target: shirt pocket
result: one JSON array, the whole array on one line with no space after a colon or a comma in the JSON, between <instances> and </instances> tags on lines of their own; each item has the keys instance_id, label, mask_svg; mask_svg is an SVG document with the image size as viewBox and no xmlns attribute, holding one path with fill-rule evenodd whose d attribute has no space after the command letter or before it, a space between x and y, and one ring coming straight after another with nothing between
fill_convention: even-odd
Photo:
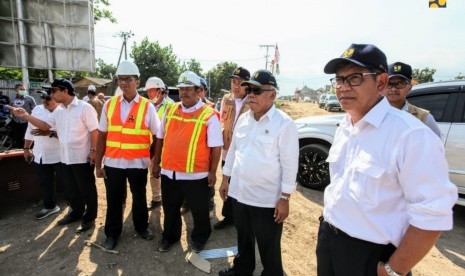
<instances>
[{"instance_id":1,"label":"shirt pocket","mask_svg":"<svg viewBox=\"0 0 465 276\"><path fill-rule=\"evenodd\" d=\"M276 149L275 151L273 147L274 145L274 138L269 136L262 135L258 135L256 138L258 148L260 153L261 153L266 157L270 157L276 154Z\"/></svg>"},{"instance_id":2,"label":"shirt pocket","mask_svg":"<svg viewBox=\"0 0 465 276\"><path fill-rule=\"evenodd\" d=\"M386 171L383 167L373 160L366 160L360 159L353 162L352 166L352 172L353 172L349 181L349 194L354 200L358 202L367 205L361 207L373 206L377 204L379 200L380 189L382 184L383 174L384 176Z\"/></svg>"}]
</instances>

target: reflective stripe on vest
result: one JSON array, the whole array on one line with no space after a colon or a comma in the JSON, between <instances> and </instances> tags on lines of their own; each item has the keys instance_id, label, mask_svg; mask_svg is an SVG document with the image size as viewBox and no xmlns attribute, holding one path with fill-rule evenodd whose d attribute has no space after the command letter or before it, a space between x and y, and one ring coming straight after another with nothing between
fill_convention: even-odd
<instances>
[{"instance_id":1,"label":"reflective stripe on vest","mask_svg":"<svg viewBox=\"0 0 465 276\"><path fill-rule=\"evenodd\" d=\"M108 125L108 132L107 136L105 156L112 158L122 158L127 159L146 158L150 158L150 147L152 135L148 127L144 124L146 117L149 101L141 97L138 103L134 102L132 107L125 122L121 122L120 109L121 96L116 96L111 98L107 111Z\"/></svg>"},{"instance_id":2,"label":"reflective stripe on vest","mask_svg":"<svg viewBox=\"0 0 465 276\"><path fill-rule=\"evenodd\" d=\"M191 113L183 113L179 102L177 104L170 106L166 115L165 128L165 140L162 155L162 167L171 170L189 173L209 171L208 164L209 164L210 150L206 144L206 124L210 117L214 115L214 110L210 107L205 105L198 111ZM180 129L171 128L178 124L186 124L190 126L183 129L184 133L178 133ZM188 144L179 141L189 140L187 149L181 146L176 147L173 141L175 136L179 146ZM178 158L185 158L185 160L175 160ZM178 152L181 150L187 150L187 152ZM204 140L200 141L201 135ZM179 135L186 135L180 138ZM165 152L165 149L170 152Z\"/></svg>"}]
</instances>

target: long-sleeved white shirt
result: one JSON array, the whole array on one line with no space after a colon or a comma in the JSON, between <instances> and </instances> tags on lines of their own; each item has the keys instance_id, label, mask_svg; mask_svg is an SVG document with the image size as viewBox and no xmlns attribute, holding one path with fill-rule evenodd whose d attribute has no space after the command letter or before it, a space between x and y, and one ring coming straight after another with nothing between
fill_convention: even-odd
<instances>
[{"instance_id":1,"label":"long-sleeved white shirt","mask_svg":"<svg viewBox=\"0 0 465 276\"><path fill-rule=\"evenodd\" d=\"M133 159L115 158L104 157L103 162L106 166L123 169L130 168L147 169L150 163L150 158L146 157L137 158ZM153 104L149 104L148 107L146 117L144 123L148 128L153 135L157 135L156 134L160 126L160 121L157 115L155 108ZM130 111L134 104L140 101L140 95L136 95L136 96L130 103L121 96L120 103L120 117L122 122L126 121L128 115ZM98 129L102 132L108 132L108 120L107 113L108 105L111 101L107 101L104 105L102 109L100 121Z\"/></svg>"},{"instance_id":2,"label":"long-sleeved white shirt","mask_svg":"<svg viewBox=\"0 0 465 276\"><path fill-rule=\"evenodd\" d=\"M231 144L223 170L224 175L231 176L228 195L245 204L258 207L275 208L282 192L290 194L296 190L296 176L298 168L298 160L299 150L297 129L294 122L288 115L272 106L270 110L257 121L253 118L253 112L250 110L241 115L236 123Z\"/></svg>"},{"instance_id":3,"label":"long-sleeved white shirt","mask_svg":"<svg viewBox=\"0 0 465 276\"><path fill-rule=\"evenodd\" d=\"M449 181L448 168L442 141L425 125L416 118L401 110L391 107L385 97L359 121L352 126L350 115L346 115L336 132L334 140L327 159L330 165L331 184L324 191L324 214L325 220L356 238L380 244L391 243L398 246L409 224L424 230L449 230L453 226L452 209L457 199L457 187Z\"/></svg>"},{"instance_id":4,"label":"long-sleeved white shirt","mask_svg":"<svg viewBox=\"0 0 465 276\"><path fill-rule=\"evenodd\" d=\"M56 147L59 142L57 138L51 138L48 136L35 136L31 134L31 130L36 129L31 123L29 123L26 131L24 139L34 141L33 153L34 155L34 162L41 164L53 164L61 162L60 153L60 147ZM42 105L37 105L32 111L31 115L41 120L46 121L52 112L51 112ZM54 112L63 108L59 104L53 112Z\"/></svg>"},{"instance_id":5,"label":"long-sleeved white shirt","mask_svg":"<svg viewBox=\"0 0 465 276\"><path fill-rule=\"evenodd\" d=\"M71 164L82 164L87 162L87 158L91 147L90 133L98 128L98 123L97 114L94 108L89 104L75 97L73 100L67 107L61 104L62 108L51 113L46 121L51 126L56 129L59 138L61 162L68 165Z\"/></svg>"}]
</instances>

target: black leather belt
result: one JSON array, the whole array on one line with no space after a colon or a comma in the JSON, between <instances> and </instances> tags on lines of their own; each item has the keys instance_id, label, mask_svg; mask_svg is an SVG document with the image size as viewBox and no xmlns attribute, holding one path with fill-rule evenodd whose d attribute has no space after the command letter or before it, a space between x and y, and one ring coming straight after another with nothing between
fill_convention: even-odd
<instances>
[{"instance_id":1,"label":"black leather belt","mask_svg":"<svg viewBox=\"0 0 465 276\"><path fill-rule=\"evenodd\" d=\"M325 221L323 216L320 216L319 219L321 223L326 224L331 231L336 235L337 235L354 239L354 238L349 235L343 231L331 224L326 221Z\"/></svg>"}]
</instances>

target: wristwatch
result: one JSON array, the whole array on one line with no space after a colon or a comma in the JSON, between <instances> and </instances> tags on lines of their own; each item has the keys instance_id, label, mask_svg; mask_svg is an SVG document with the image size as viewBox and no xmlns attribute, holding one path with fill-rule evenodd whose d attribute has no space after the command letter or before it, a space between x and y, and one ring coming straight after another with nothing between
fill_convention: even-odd
<instances>
[{"instance_id":1,"label":"wristwatch","mask_svg":"<svg viewBox=\"0 0 465 276\"><path fill-rule=\"evenodd\" d=\"M289 201L290 197L291 196L286 196L282 194L280 195L280 199L284 200Z\"/></svg>"},{"instance_id":2,"label":"wristwatch","mask_svg":"<svg viewBox=\"0 0 465 276\"><path fill-rule=\"evenodd\" d=\"M398 273L394 271L388 262L387 261L384 265L385 270L389 276L403 276L403 275Z\"/></svg>"},{"instance_id":3,"label":"wristwatch","mask_svg":"<svg viewBox=\"0 0 465 276\"><path fill-rule=\"evenodd\" d=\"M92 148L91 147L90 152L96 152L96 148Z\"/></svg>"}]
</instances>

